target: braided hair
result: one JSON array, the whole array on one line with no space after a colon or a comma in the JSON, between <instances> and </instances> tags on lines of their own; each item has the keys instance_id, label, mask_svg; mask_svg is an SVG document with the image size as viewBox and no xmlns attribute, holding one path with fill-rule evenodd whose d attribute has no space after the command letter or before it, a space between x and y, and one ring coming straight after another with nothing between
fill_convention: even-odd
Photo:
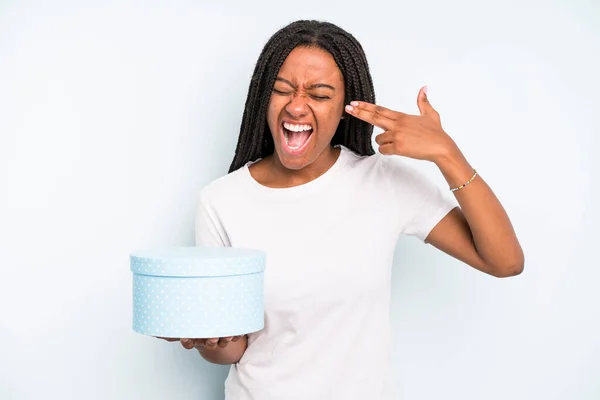
<instances>
[{"instance_id":1,"label":"braided hair","mask_svg":"<svg viewBox=\"0 0 600 400\"><path fill-rule=\"evenodd\" d=\"M234 158L230 166L229 173L237 170L248 162L271 155L274 151L274 143L266 119L272 88L278 73L285 60L294 48L299 46L316 47L328 52L332 55L343 76L345 87L345 104L352 100L357 100L375 103L374 89L366 57L360 43L349 33L332 23L316 21L301 20L292 23L279 30L268 40L259 57L250 83ZM371 155L375 153L371 141L373 126L356 118L344 118L340 122L331 142L332 145L340 144L360 155Z\"/></svg>"}]
</instances>

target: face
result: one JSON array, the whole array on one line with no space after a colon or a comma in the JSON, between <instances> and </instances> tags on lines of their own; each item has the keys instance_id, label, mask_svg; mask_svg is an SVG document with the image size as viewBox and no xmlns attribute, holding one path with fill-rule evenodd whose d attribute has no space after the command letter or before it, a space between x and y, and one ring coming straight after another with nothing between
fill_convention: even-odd
<instances>
[{"instance_id":1,"label":"face","mask_svg":"<svg viewBox=\"0 0 600 400\"><path fill-rule=\"evenodd\" d=\"M331 152L330 143L343 115L345 98L343 77L331 54L319 48L297 47L287 57L280 70L273 88L268 108L267 121L274 141L276 155L283 166L289 169L298 170L310 165L318 159L328 156Z\"/></svg>"}]
</instances>

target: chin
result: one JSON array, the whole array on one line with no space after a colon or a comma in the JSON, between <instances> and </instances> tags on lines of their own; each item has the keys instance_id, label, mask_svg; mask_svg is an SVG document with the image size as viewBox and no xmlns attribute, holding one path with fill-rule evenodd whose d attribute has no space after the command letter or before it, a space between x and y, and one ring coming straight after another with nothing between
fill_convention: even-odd
<instances>
[{"instance_id":1,"label":"chin","mask_svg":"<svg viewBox=\"0 0 600 400\"><path fill-rule=\"evenodd\" d=\"M308 156L311 151L306 151L306 153L301 155L291 156L284 150L280 149L276 149L276 153L278 158L280 162L286 169L293 170L300 170L311 164L312 160Z\"/></svg>"}]
</instances>

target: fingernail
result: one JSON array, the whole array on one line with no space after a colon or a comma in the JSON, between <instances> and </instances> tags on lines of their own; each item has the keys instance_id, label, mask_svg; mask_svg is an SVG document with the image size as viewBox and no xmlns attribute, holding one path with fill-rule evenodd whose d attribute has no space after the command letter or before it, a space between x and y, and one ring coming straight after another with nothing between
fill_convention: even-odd
<instances>
[{"instance_id":1,"label":"fingernail","mask_svg":"<svg viewBox=\"0 0 600 400\"><path fill-rule=\"evenodd\" d=\"M350 102L351 105L356 107L357 105L358 107L359 103L358 101L354 101Z\"/></svg>"},{"instance_id":2,"label":"fingernail","mask_svg":"<svg viewBox=\"0 0 600 400\"><path fill-rule=\"evenodd\" d=\"M346 111L351 112L354 110L354 107L350 106L352 105L348 105L345 107Z\"/></svg>"},{"instance_id":3,"label":"fingernail","mask_svg":"<svg viewBox=\"0 0 600 400\"><path fill-rule=\"evenodd\" d=\"M182 344L189 344L190 342L190 340L188 339L183 339L181 340Z\"/></svg>"},{"instance_id":4,"label":"fingernail","mask_svg":"<svg viewBox=\"0 0 600 400\"><path fill-rule=\"evenodd\" d=\"M423 91L427 96L427 92L428 88L429 87L425 86L424 86Z\"/></svg>"}]
</instances>

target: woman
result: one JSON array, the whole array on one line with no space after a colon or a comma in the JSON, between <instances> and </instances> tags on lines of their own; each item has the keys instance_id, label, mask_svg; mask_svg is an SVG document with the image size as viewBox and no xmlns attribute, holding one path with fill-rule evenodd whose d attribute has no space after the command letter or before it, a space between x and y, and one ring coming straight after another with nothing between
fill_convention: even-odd
<instances>
[{"instance_id":1,"label":"woman","mask_svg":"<svg viewBox=\"0 0 600 400\"><path fill-rule=\"evenodd\" d=\"M506 213L492 191L471 166L440 124L440 116L428 101L426 88L420 89L417 99L420 115L409 115L377 106L368 64L361 46L353 36L333 24L299 20L278 31L263 48L251 81L235 156L228 174L202 189L196 221L196 245L253 248L266 250L268 263L265 273L265 328L259 332L235 338L180 339L186 349L196 348L208 362L233 365L225 385L226 399L392 399L390 374L391 334L389 316L391 266L398 234L413 235L482 272L498 277L514 276L523 270L524 256ZM438 189L394 155L434 162L446 179L456 199L448 200ZM375 154L370 141L374 124L385 131L376 137L380 154Z\"/></svg>"}]
</instances>

